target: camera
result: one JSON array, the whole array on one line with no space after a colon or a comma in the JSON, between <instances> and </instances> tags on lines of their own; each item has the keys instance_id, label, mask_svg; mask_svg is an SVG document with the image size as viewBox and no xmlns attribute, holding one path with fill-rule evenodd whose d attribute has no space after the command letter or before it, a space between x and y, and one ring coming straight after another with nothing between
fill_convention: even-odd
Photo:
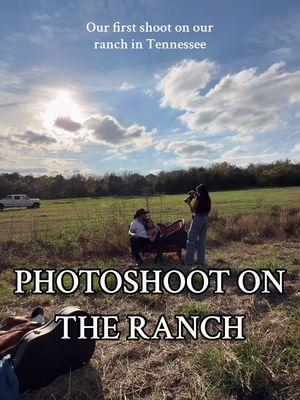
<instances>
[{"instance_id":1,"label":"camera","mask_svg":"<svg viewBox=\"0 0 300 400\"><path fill-rule=\"evenodd\" d=\"M185 203L189 203L194 199L192 198L196 198L196 193L193 189L192 191L190 191L189 190L188 195L184 200Z\"/></svg>"}]
</instances>

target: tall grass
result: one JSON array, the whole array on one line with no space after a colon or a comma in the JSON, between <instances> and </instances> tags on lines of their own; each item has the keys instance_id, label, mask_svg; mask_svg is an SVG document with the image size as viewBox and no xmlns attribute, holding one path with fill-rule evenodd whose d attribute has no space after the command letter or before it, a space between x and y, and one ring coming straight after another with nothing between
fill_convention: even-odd
<instances>
[{"instance_id":1,"label":"tall grass","mask_svg":"<svg viewBox=\"0 0 300 400\"><path fill-rule=\"evenodd\" d=\"M212 380L217 383L218 387L221 391L236 396L238 400L267 399L272 399L272 372L262 359L262 354L258 340L250 340L237 345L232 348L225 346L214 347L205 350L200 359L194 361L194 365L209 374Z\"/></svg>"},{"instance_id":2,"label":"tall grass","mask_svg":"<svg viewBox=\"0 0 300 400\"><path fill-rule=\"evenodd\" d=\"M280 207L274 206L263 212L255 214L247 214L235 215L227 217L220 217L216 214L213 214L210 218L210 235L209 237L211 244L220 244L232 241L245 241L251 243L256 243L268 239L284 240L292 238L300 238L300 208L295 208L281 209Z\"/></svg>"},{"instance_id":3,"label":"tall grass","mask_svg":"<svg viewBox=\"0 0 300 400\"><path fill-rule=\"evenodd\" d=\"M41 233L36 230L34 222L30 237L26 236L22 239L16 240L11 237L0 242L0 254L3 258L15 255L23 256L32 254L36 259L39 253L49 257L67 258L71 260L76 260L80 258L122 256L129 255L128 226L128 217L125 210L126 206L124 203L124 210L111 208L109 213L99 207L95 212L93 221L86 223L85 219L75 209L74 227L62 229L55 233ZM278 240L295 239L300 237L300 209L293 208L289 209L282 209L278 207L274 207L266 211L258 214L235 215L227 217L220 217L215 213L210 216L210 225L208 233L208 244L212 246L219 246L234 241L244 241L250 243L257 243L267 240Z\"/></svg>"},{"instance_id":4,"label":"tall grass","mask_svg":"<svg viewBox=\"0 0 300 400\"><path fill-rule=\"evenodd\" d=\"M290 387L289 381L290 377L297 373L297 366L300 360L299 345L299 311L295 311L290 317L283 321L274 312L273 317L277 324L276 331L264 329L260 331L251 329L247 336L247 340L231 346L224 342L204 348L200 353L194 355L191 361L192 368L198 374L204 375L220 392L230 395L239 400L263 400L295 398L291 393L298 392L296 388ZM288 391L292 397L285 396Z\"/></svg>"}]
</instances>

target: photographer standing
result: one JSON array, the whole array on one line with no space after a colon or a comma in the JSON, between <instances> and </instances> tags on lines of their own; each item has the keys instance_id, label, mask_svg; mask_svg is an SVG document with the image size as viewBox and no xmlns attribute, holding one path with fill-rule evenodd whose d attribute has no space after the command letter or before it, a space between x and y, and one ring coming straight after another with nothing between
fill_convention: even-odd
<instances>
[{"instance_id":1,"label":"photographer standing","mask_svg":"<svg viewBox=\"0 0 300 400\"><path fill-rule=\"evenodd\" d=\"M197 260L200 265L205 266L205 257L206 237L208 225L208 215L211 209L211 200L207 188L202 184L196 187L196 191L189 192L189 196L184 200L189 205L190 209L193 214L192 221L188 233L185 262L187 266L194 266L194 254L196 246L196 242L198 238L198 249ZM192 206L193 197L195 200Z\"/></svg>"}]
</instances>

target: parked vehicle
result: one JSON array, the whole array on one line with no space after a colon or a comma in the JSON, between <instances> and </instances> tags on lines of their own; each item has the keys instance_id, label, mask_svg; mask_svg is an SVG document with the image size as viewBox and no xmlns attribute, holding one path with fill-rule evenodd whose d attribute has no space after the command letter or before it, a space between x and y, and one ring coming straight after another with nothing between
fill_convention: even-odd
<instances>
[{"instance_id":1,"label":"parked vehicle","mask_svg":"<svg viewBox=\"0 0 300 400\"><path fill-rule=\"evenodd\" d=\"M7 197L0 199L0 211L4 211L4 208L15 207L16 207L39 208L41 204L40 199L35 198L31 198L28 196L24 194L11 194L13 195L8 195Z\"/></svg>"}]
</instances>

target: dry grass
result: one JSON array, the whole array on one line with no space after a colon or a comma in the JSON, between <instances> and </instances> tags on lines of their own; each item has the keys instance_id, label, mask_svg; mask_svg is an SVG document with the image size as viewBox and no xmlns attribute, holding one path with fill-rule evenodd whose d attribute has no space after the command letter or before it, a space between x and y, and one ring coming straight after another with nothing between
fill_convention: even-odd
<instances>
[{"instance_id":1,"label":"dry grass","mask_svg":"<svg viewBox=\"0 0 300 400\"><path fill-rule=\"evenodd\" d=\"M120 324L122 339L118 341L99 341L90 365L80 370L59 378L49 386L38 391L24 395L24 400L85 400L98 399L115 400L119 399L176 400L243 400L284 399L295 400L299 398L297 362L299 355L299 314L296 310L299 305L299 288L297 256L300 249L298 242L286 242L254 245L238 243L208 251L208 261L211 268L225 267L241 269L256 263L270 263L287 268L286 293L282 295L267 296L255 295L242 296L232 282L228 281L228 290L226 295L213 295L211 290L204 294L192 297L185 295L128 296L121 294L110 296L97 295L91 296L76 295L72 296L25 295L22 299L12 296L13 277L10 266L20 266L29 261L15 256L6 262L12 263L1 273L1 282L6 292L1 296L0 317L11 313L22 314L27 313L29 309L39 304L44 305L47 320L59 309L67 305L75 304L93 313L117 314L123 322L127 314L139 313L147 317L150 322L149 329L153 328L159 316L164 313L170 322L174 315L183 313L205 315L209 312L224 314L242 313L246 315L246 329L247 341L238 343L198 340L148 342L144 341L133 342L124 340L126 328L124 323ZM129 260L123 258L108 263L91 260L91 266L104 268L114 266L123 269L129 267ZM57 261L57 266L79 268L81 261L74 263ZM176 268L176 262L169 257L166 264Z\"/></svg>"},{"instance_id":2,"label":"dry grass","mask_svg":"<svg viewBox=\"0 0 300 400\"><path fill-rule=\"evenodd\" d=\"M1 240L0 245L0 255L5 260L14 256L37 259L64 260L87 260L97 257L105 258L114 257L123 257L129 255L128 226L126 219L119 215L111 213L95 227L83 226L76 232L63 232L59 234L41 238L20 241L16 240ZM210 217L210 227L208 233L208 245L214 247L240 241L252 244L265 242L273 240L293 240L300 238L300 208L282 209L278 207L273 207L263 213L255 214L246 214L223 217L219 217L215 212Z\"/></svg>"},{"instance_id":3,"label":"dry grass","mask_svg":"<svg viewBox=\"0 0 300 400\"><path fill-rule=\"evenodd\" d=\"M300 209L298 208L281 209L280 207L275 206L262 213L254 214L246 214L236 215L225 218L220 218L216 215L211 215L211 229L210 242L215 245L233 241L244 241L250 243L258 243L267 240L282 240L300 237Z\"/></svg>"},{"instance_id":4,"label":"dry grass","mask_svg":"<svg viewBox=\"0 0 300 400\"><path fill-rule=\"evenodd\" d=\"M283 210L279 208L274 208L262 214L233 216L224 218L212 214L208 245L208 263L210 268L231 268L234 278L242 268L287 268L285 295L273 294L269 296L253 295L246 296L239 293L232 281L228 281L227 295L213 295L212 290L202 295L190 296L184 293L174 296L166 294L146 296L138 295L128 296L121 294L110 296L97 295L85 296L78 294L73 296L25 295L21 298L13 296L14 280L13 267L27 267L78 268L82 266L104 269L110 267L125 269L132 266L129 254L126 221L119 216L115 216L113 222L107 219L96 230L86 228L75 234L68 234L31 241L2 241L0 245L0 318L10 314L27 314L28 310L38 305L44 305L47 320L63 306L76 305L96 314L119 315L122 322L128 314L142 314L150 321L149 329L153 328L160 315L164 313L170 322L176 314L205 316L210 313L221 314L245 314L247 341L240 343L211 342L202 340L135 342L122 339L118 341L99 341L90 365L56 380L50 386L23 396L24 400L139 400L270 400L295 400L299 398L299 372L297 368L299 360L299 310L300 222L299 209ZM165 267L179 267L172 257L166 257ZM125 323L120 324L121 332L125 332ZM146 265L153 267L150 259Z\"/></svg>"}]
</instances>

